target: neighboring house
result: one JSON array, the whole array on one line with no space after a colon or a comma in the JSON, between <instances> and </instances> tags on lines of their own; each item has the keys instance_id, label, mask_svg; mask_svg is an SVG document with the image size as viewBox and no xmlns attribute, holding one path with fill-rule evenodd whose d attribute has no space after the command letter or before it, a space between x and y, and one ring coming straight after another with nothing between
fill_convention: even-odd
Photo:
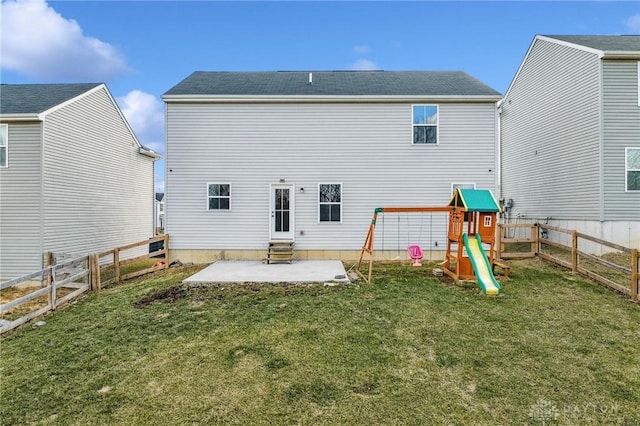
<instances>
[{"instance_id":1,"label":"neighboring house","mask_svg":"<svg viewBox=\"0 0 640 426\"><path fill-rule=\"evenodd\" d=\"M626 246L640 248L640 36L538 36L534 39L501 104L501 197L514 200L510 220L535 220L573 229Z\"/></svg>"},{"instance_id":2,"label":"neighboring house","mask_svg":"<svg viewBox=\"0 0 640 426\"><path fill-rule=\"evenodd\" d=\"M43 254L48 251L69 254L85 254L143 240L153 236L154 161L159 156L140 145L105 84L30 84L24 85L2 84L0 88L0 278L6 279L37 271L43 267Z\"/></svg>"},{"instance_id":3,"label":"neighboring house","mask_svg":"<svg viewBox=\"0 0 640 426\"><path fill-rule=\"evenodd\" d=\"M164 94L166 122L166 232L171 235L172 258L204 263L219 258L264 258L270 240L295 241L296 258L357 258L365 238L374 208L384 206L446 206L455 184L495 190L497 185L498 113L499 93L464 72L315 71L311 72L195 72ZM388 218L386 247L406 253L407 241L443 248L446 237L446 215L419 217Z\"/></svg>"},{"instance_id":4,"label":"neighboring house","mask_svg":"<svg viewBox=\"0 0 640 426\"><path fill-rule=\"evenodd\" d=\"M164 193L155 192L155 225L156 233L160 234L164 232L165 221L164 208L165 203L164 202Z\"/></svg>"}]
</instances>

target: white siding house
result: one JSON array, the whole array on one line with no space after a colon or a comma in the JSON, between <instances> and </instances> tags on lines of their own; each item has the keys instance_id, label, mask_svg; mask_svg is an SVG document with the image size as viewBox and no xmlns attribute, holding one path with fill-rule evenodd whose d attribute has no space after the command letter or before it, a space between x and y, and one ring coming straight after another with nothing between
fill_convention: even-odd
<instances>
[{"instance_id":1,"label":"white siding house","mask_svg":"<svg viewBox=\"0 0 640 426\"><path fill-rule=\"evenodd\" d=\"M538 36L534 39L501 104L501 197L513 199L512 220L545 221L553 225L574 229L610 241L631 247L640 248L640 36Z\"/></svg>"},{"instance_id":2,"label":"white siding house","mask_svg":"<svg viewBox=\"0 0 640 426\"><path fill-rule=\"evenodd\" d=\"M155 192L155 226L156 234L164 233L165 216L164 207L165 204L164 199L164 193Z\"/></svg>"},{"instance_id":3,"label":"white siding house","mask_svg":"<svg viewBox=\"0 0 640 426\"><path fill-rule=\"evenodd\" d=\"M43 254L48 251L67 254L84 254L147 239L153 236L154 164L157 155L142 147L104 84L58 84L14 85L2 84L0 90L0 278L7 279L36 271L43 267Z\"/></svg>"},{"instance_id":4,"label":"white siding house","mask_svg":"<svg viewBox=\"0 0 640 426\"><path fill-rule=\"evenodd\" d=\"M387 206L443 206L448 203L455 183L496 190L497 184L498 103L501 94L463 72L423 72L347 71L343 72L196 72L162 95L166 105L166 230L171 236L172 256L189 261L206 262L221 258L264 258L269 240L294 240L297 258L332 258L353 259L360 251L375 207ZM402 222L387 227L386 247L405 251L408 238L429 247L444 243L445 217L402 217Z\"/></svg>"}]
</instances>

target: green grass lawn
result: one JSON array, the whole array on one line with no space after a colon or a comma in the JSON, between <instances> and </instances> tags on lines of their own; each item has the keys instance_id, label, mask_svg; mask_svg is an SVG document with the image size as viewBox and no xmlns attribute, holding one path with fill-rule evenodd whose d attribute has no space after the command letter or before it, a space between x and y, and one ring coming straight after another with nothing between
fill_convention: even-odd
<instances>
[{"instance_id":1,"label":"green grass lawn","mask_svg":"<svg viewBox=\"0 0 640 426\"><path fill-rule=\"evenodd\" d=\"M375 265L373 284L333 286L219 285L189 287L179 283L200 268L192 267L159 272L91 295L47 318L44 326L22 328L0 342L0 424L105 424L134 425L219 424L268 425L311 424L405 425L476 424L485 425L529 424L640 424L640 306L603 287L537 260L511 261L511 279L503 282L503 296L492 298L482 296L473 284L456 284L433 277L430 269L397 264Z\"/></svg>"}]
</instances>

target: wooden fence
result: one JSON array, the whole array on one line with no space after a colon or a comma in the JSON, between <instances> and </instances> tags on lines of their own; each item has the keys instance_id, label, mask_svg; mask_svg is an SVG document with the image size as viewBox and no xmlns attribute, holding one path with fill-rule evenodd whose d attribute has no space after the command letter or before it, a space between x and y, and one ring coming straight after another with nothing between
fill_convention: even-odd
<instances>
[{"instance_id":1,"label":"wooden fence","mask_svg":"<svg viewBox=\"0 0 640 426\"><path fill-rule=\"evenodd\" d=\"M162 235L151 239L123 246L95 254L96 260L96 268L99 267L99 271L96 275L98 279L94 286L98 290L111 284L131 279L149 273L168 268L168 251L169 235ZM148 245L151 247L160 242L163 243L161 249L139 256L131 258L123 256L124 252L133 250L142 246ZM162 256L162 260L158 260L153 265L141 270L129 271L122 266L130 265L139 260L146 259L154 259Z\"/></svg>"},{"instance_id":2,"label":"wooden fence","mask_svg":"<svg viewBox=\"0 0 640 426\"><path fill-rule=\"evenodd\" d=\"M638 250L626 247L575 231L545 224L499 224L496 258L503 259L525 258L536 256L571 270L574 273L578 273L628 296L635 301L640 301L639 291L640 277L638 254ZM610 251L619 253L618 260L608 260L600 256L596 256L580 249L583 242L587 242L605 247ZM561 238L549 238L553 232L565 236L566 244L560 242ZM519 245L520 251L505 251L506 245ZM513 232L513 237L508 237L509 231ZM628 266L619 264L628 262ZM528 251L522 248L528 246Z\"/></svg>"},{"instance_id":3,"label":"wooden fence","mask_svg":"<svg viewBox=\"0 0 640 426\"><path fill-rule=\"evenodd\" d=\"M510 259L535 257L539 246L538 224L498 224L498 233L496 247L496 257L499 259ZM511 248L517 247L521 250L515 251L504 251L508 244ZM514 235L509 237L510 232Z\"/></svg>"},{"instance_id":4,"label":"wooden fence","mask_svg":"<svg viewBox=\"0 0 640 426\"><path fill-rule=\"evenodd\" d=\"M0 290L6 289L38 280L41 284L41 288L21 297L0 305L0 315L12 309L46 295L47 299L45 306L40 307L12 321L3 320L0 326L0 334L7 332L29 321L50 311L80 295L90 289L91 275L89 266L91 256L88 255L64 261L58 264L49 266L37 272L0 283ZM71 287L75 289L61 297L57 296L62 287ZM82 278L83 282L78 283Z\"/></svg>"},{"instance_id":5,"label":"wooden fence","mask_svg":"<svg viewBox=\"0 0 640 426\"><path fill-rule=\"evenodd\" d=\"M0 291L23 284L39 283L39 289L0 305L0 315L4 314L15 308L33 301L46 295L48 300L43 307L41 303L36 309L14 320L0 320L0 334L7 332L39 316L51 311L88 291L97 291L112 283L117 283L139 276L168 268L168 235L164 235L155 238L115 248L101 253L91 254L51 264L40 271L0 283ZM122 259L122 252L145 246L152 247L154 243L162 242L161 249L133 258ZM126 271L126 266L143 259L153 260L153 266L140 270ZM47 252L46 257L48 263L54 263L55 256ZM113 269L113 275L110 279L103 280L106 271ZM111 260L103 258L112 256ZM154 260L161 256L162 260ZM63 288L65 294L61 295Z\"/></svg>"}]
</instances>

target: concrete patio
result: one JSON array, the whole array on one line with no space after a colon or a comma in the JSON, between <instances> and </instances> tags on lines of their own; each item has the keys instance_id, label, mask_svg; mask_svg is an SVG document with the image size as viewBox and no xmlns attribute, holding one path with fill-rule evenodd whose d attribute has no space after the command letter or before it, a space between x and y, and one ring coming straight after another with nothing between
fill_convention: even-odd
<instances>
[{"instance_id":1,"label":"concrete patio","mask_svg":"<svg viewBox=\"0 0 640 426\"><path fill-rule=\"evenodd\" d=\"M259 283L303 283L350 282L348 278L342 262L337 260L295 260L291 264L283 263L266 264L259 261L220 261L214 263L183 281L187 283L204 283L221 282L244 283L252 282Z\"/></svg>"}]
</instances>

